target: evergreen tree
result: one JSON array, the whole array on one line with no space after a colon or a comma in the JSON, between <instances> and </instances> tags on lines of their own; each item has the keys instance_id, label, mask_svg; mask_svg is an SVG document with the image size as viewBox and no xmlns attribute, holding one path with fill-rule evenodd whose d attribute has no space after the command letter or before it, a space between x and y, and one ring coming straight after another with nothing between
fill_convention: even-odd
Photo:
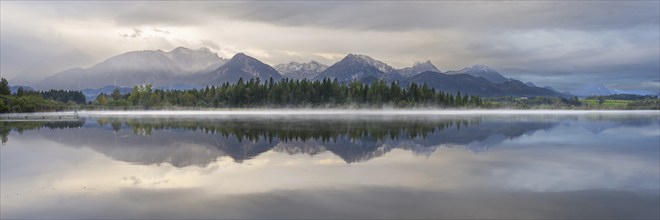
<instances>
[{"instance_id":1,"label":"evergreen tree","mask_svg":"<svg viewBox=\"0 0 660 220\"><path fill-rule=\"evenodd\" d=\"M114 100L118 100L122 98L122 95L120 90L118 89L120 88L115 88L111 94L111 96Z\"/></svg>"},{"instance_id":2,"label":"evergreen tree","mask_svg":"<svg viewBox=\"0 0 660 220\"><path fill-rule=\"evenodd\" d=\"M139 87L135 85L132 91L128 97L128 101L133 105L138 105L139 97Z\"/></svg>"},{"instance_id":3,"label":"evergreen tree","mask_svg":"<svg viewBox=\"0 0 660 220\"><path fill-rule=\"evenodd\" d=\"M453 107L458 106L481 106L479 97L466 95L446 93L434 89L425 84L421 86L412 82L404 88L396 82L388 83L383 80L377 80L368 85L358 81L353 81L347 84L340 83L336 80L326 79L312 81L307 79L299 80L284 79L279 81L269 80L263 82L257 78L246 80L240 78L235 84L225 83L219 86L208 86L200 90L173 91L153 90L151 85L135 86L130 94L123 96L116 88L110 96L106 96L108 105L123 106L131 105L146 108L162 106L209 107L239 107L282 106L296 107L311 106L340 106L344 105L371 106L393 105L398 107L431 106Z\"/></svg>"},{"instance_id":4,"label":"evergreen tree","mask_svg":"<svg viewBox=\"0 0 660 220\"><path fill-rule=\"evenodd\" d=\"M4 78L3 77L0 81L0 95L11 95L11 92L8 81Z\"/></svg>"},{"instance_id":5,"label":"evergreen tree","mask_svg":"<svg viewBox=\"0 0 660 220\"><path fill-rule=\"evenodd\" d=\"M24 88L22 87L20 87L17 89L16 96L20 97L26 95L26 92Z\"/></svg>"}]
</instances>

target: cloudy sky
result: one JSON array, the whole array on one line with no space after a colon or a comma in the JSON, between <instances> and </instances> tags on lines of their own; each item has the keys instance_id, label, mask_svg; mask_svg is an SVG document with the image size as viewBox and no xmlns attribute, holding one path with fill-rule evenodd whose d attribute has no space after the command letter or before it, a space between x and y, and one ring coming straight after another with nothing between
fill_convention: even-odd
<instances>
[{"instance_id":1,"label":"cloudy sky","mask_svg":"<svg viewBox=\"0 0 660 220\"><path fill-rule=\"evenodd\" d=\"M237 52L244 52L272 65L292 61L304 62L314 60L330 65L349 53L365 54L399 68L409 66L418 61L430 60L442 70L454 70L475 64L485 64L500 70L505 76L533 82L542 86L549 85L561 90L574 90L587 83L598 82L615 89L658 91L660 87L660 1L523 1L501 2L491 1L385 2L363 1L358 2L334 1L310 2L299 1L283 2L83 2L13 2L1 1L0 6L1 76L9 78L24 75L40 78L68 65L85 67L120 53L136 50L170 50L180 46L193 48L208 47L227 59Z\"/></svg>"}]
</instances>

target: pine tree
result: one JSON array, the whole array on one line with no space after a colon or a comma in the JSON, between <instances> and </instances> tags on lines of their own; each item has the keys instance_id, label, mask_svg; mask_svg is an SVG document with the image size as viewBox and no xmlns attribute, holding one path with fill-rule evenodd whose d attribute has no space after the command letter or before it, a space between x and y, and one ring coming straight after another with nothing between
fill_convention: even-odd
<instances>
[{"instance_id":1,"label":"pine tree","mask_svg":"<svg viewBox=\"0 0 660 220\"><path fill-rule=\"evenodd\" d=\"M120 88L115 88L111 94L111 96L114 100L118 100L122 98L122 95L119 89Z\"/></svg>"},{"instance_id":2,"label":"pine tree","mask_svg":"<svg viewBox=\"0 0 660 220\"><path fill-rule=\"evenodd\" d=\"M0 95L11 95L11 92L8 81L4 78L2 78L0 82Z\"/></svg>"}]
</instances>

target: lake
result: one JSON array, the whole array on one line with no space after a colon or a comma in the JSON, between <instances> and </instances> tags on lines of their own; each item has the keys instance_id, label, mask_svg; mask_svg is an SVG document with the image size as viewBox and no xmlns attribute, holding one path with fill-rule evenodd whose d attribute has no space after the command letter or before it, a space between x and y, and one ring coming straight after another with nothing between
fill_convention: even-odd
<instances>
[{"instance_id":1,"label":"lake","mask_svg":"<svg viewBox=\"0 0 660 220\"><path fill-rule=\"evenodd\" d=\"M61 121L0 121L2 140L0 151L0 218L397 218L569 218L656 219L660 217L660 111L613 112L603 111L410 111L263 111L245 112L81 112L79 120Z\"/></svg>"}]
</instances>

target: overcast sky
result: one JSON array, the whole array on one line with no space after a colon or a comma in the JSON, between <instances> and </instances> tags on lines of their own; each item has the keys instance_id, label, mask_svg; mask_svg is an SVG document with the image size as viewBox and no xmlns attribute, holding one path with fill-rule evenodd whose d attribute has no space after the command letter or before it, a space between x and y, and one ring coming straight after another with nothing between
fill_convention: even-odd
<instances>
[{"instance_id":1,"label":"overcast sky","mask_svg":"<svg viewBox=\"0 0 660 220\"><path fill-rule=\"evenodd\" d=\"M656 91L660 90L660 1L654 1L516 1L510 2L478 1L398 2L386 1L334 2L330 1L316 2L123 2L2 2L0 11L1 75L10 78L20 74L48 75L38 71L23 71L38 63L44 63L72 53L87 54L96 62L80 61L81 65L90 65L126 51L163 49L167 51L179 46L194 48L207 47L228 59L237 52L244 52L272 65L292 61L305 62L315 60L330 65L349 53L365 54L399 68L409 66L418 61L430 60L443 71L459 69L474 64L485 64L497 69L506 76L533 82L542 86L549 85L561 90L572 90L592 82L600 82L614 89L630 89Z\"/></svg>"}]
</instances>

